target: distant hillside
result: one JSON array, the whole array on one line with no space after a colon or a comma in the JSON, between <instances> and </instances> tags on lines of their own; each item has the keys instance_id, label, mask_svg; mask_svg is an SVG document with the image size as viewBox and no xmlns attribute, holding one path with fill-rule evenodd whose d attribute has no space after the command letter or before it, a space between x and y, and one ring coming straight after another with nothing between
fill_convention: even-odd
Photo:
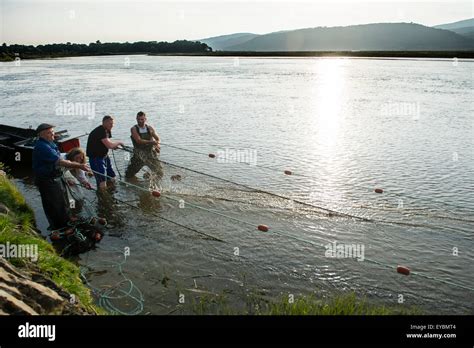
<instances>
[{"instance_id":1,"label":"distant hillside","mask_svg":"<svg viewBox=\"0 0 474 348\"><path fill-rule=\"evenodd\" d=\"M451 31L433 28L411 23L383 23L381 24L371 24L342 27L322 27L303 29L259 35L246 42L228 47L225 50L234 51L357 51L361 50L374 51L415 51L474 50L474 41Z\"/></svg>"},{"instance_id":2,"label":"distant hillside","mask_svg":"<svg viewBox=\"0 0 474 348\"><path fill-rule=\"evenodd\" d=\"M434 28L449 30L456 33L471 39L474 39L474 18L470 19L469 19L451 23L439 25L435 26Z\"/></svg>"},{"instance_id":3,"label":"distant hillside","mask_svg":"<svg viewBox=\"0 0 474 348\"><path fill-rule=\"evenodd\" d=\"M468 27L474 27L474 18L470 18L472 19L468 19L451 23L443 24L435 26L434 27L434 28L451 30L454 29L458 29Z\"/></svg>"},{"instance_id":4,"label":"distant hillside","mask_svg":"<svg viewBox=\"0 0 474 348\"><path fill-rule=\"evenodd\" d=\"M234 34L220 36L207 38L206 39L196 40L206 44L214 50L226 50L228 47L241 44L250 40L260 35L250 33L238 33Z\"/></svg>"}]
</instances>

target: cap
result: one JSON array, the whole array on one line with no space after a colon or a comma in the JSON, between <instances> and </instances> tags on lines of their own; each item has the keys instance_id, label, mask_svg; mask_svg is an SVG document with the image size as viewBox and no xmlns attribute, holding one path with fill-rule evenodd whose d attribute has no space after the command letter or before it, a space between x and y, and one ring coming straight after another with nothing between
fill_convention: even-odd
<instances>
[{"instance_id":1,"label":"cap","mask_svg":"<svg viewBox=\"0 0 474 348\"><path fill-rule=\"evenodd\" d=\"M55 126L50 124L44 123L41 124L37 127L36 132L39 133L44 130L45 130L55 127Z\"/></svg>"}]
</instances>

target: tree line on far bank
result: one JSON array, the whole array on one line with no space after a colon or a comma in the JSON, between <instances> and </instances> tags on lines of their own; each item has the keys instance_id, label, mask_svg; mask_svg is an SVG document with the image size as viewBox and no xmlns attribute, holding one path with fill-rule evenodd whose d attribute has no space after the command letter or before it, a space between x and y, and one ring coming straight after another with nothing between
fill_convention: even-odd
<instances>
[{"instance_id":1,"label":"tree line on far bank","mask_svg":"<svg viewBox=\"0 0 474 348\"><path fill-rule=\"evenodd\" d=\"M95 43L85 44L68 43L39 45L38 46L28 45L7 45L5 42L0 48L0 59L4 61L13 60L19 57L20 59L27 58L55 57L93 55L124 54L151 53L157 54L162 53L195 53L212 52L212 48L204 43L185 40L180 40L172 42L159 42L155 41L145 42L141 41L132 43L127 42L123 43L112 42L110 43L101 43L98 39Z\"/></svg>"}]
</instances>

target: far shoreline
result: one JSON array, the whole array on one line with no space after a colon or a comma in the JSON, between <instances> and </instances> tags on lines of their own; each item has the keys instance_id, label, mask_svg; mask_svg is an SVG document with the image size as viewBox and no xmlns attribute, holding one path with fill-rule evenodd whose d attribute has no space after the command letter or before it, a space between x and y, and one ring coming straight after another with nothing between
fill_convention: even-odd
<instances>
[{"instance_id":1,"label":"far shoreline","mask_svg":"<svg viewBox=\"0 0 474 348\"><path fill-rule=\"evenodd\" d=\"M238 51L217 51L215 52L175 53L160 53L138 52L131 53L127 52L119 53L81 54L45 55L20 55L20 60L41 59L51 59L77 57L126 56L142 55L155 56L203 57L232 57L255 58L357 58L380 59L416 58L435 59L474 59L474 51L308 51L278 52L274 51L270 52ZM0 57L0 62L11 62L15 61L15 57Z\"/></svg>"}]
</instances>

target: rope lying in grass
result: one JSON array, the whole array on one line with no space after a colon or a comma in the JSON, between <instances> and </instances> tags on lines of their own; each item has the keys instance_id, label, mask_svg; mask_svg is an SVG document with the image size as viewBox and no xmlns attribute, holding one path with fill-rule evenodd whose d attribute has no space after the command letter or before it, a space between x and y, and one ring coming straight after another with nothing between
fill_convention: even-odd
<instances>
[{"instance_id":1,"label":"rope lying in grass","mask_svg":"<svg viewBox=\"0 0 474 348\"><path fill-rule=\"evenodd\" d=\"M91 288L95 296L98 297L98 304L112 314L129 315L138 315L144 310L144 298L142 293L138 287L123 273L123 265L125 265L127 258L126 254L119 249L109 250L101 248L99 249L108 252L115 252L119 253L123 256L123 260L120 262L102 260L97 263L87 263L89 254L88 252L87 255L86 265L80 267L80 276L83 278L86 285ZM100 289L92 285L86 276L95 267L110 267L117 268L119 273L123 279L107 289ZM126 311L119 308L113 303L116 301L123 300L128 299L136 303L136 306L132 310ZM128 290L122 290L123 284L127 284ZM104 263L109 263L109 265L105 265Z\"/></svg>"}]
</instances>

